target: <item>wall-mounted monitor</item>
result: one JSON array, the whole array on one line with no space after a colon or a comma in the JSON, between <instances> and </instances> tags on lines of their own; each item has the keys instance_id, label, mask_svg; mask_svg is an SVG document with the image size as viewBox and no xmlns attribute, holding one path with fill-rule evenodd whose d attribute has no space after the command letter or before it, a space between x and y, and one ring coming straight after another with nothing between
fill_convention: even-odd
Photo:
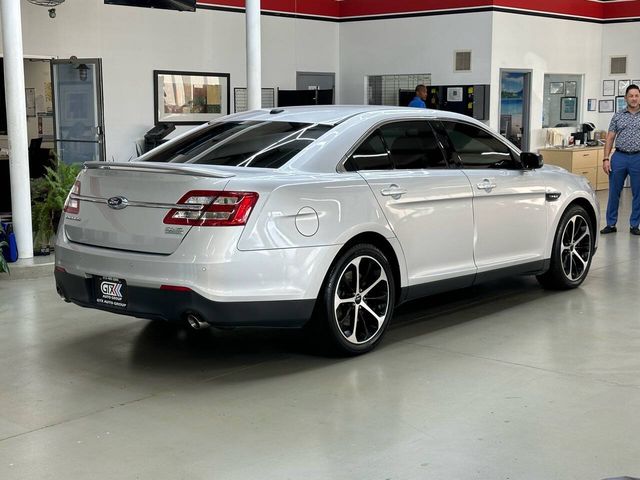
<instances>
[{"instance_id":1,"label":"wall-mounted monitor","mask_svg":"<svg viewBox=\"0 0 640 480\"><path fill-rule=\"evenodd\" d=\"M105 5L106 4L152 8L185 11L195 11L196 7L196 0L104 0Z\"/></svg>"}]
</instances>

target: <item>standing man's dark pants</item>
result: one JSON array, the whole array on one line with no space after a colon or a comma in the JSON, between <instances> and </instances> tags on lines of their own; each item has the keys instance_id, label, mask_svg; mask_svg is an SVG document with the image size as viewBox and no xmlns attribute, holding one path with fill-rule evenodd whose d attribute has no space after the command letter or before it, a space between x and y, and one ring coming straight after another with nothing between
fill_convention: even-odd
<instances>
[{"instance_id":1,"label":"standing man's dark pants","mask_svg":"<svg viewBox=\"0 0 640 480\"><path fill-rule=\"evenodd\" d=\"M611 172L609 178L609 196L606 214L606 219L607 225L616 225L617 221L620 196L627 176L630 177L632 193L633 193L632 208L630 219L630 227L637 227L640 223L640 152L627 153L616 151L611 158Z\"/></svg>"}]
</instances>

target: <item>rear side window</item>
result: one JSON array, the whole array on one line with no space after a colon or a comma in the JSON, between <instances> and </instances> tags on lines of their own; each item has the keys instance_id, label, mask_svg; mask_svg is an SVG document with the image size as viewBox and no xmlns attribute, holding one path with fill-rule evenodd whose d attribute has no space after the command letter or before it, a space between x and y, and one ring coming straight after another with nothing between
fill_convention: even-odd
<instances>
[{"instance_id":1,"label":"rear side window","mask_svg":"<svg viewBox=\"0 0 640 480\"><path fill-rule=\"evenodd\" d=\"M389 158L387 150L378 130L371 134L354 152L346 163L345 167L347 171L378 170L383 170L392 169L393 167Z\"/></svg>"},{"instance_id":2,"label":"rear side window","mask_svg":"<svg viewBox=\"0 0 640 480\"><path fill-rule=\"evenodd\" d=\"M388 149L391 161L396 169L422 169L447 168L446 163L434 133L427 121L407 121L384 125L379 129Z\"/></svg>"},{"instance_id":3,"label":"rear side window","mask_svg":"<svg viewBox=\"0 0 640 480\"><path fill-rule=\"evenodd\" d=\"M521 168L520 162L515 160L511 151L506 145L487 131L476 126L461 122L441 121L454 148L463 164L463 168L497 168L512 169Z\"/></svg>"},{"instance_id":4,"label":"rear side window","mask_svg":"<svg viewBox=\"0 0 640 480\"><path fill-rule=\"evenodd\" d=\"M279 168L301 151L329 130L331 126L296 122L280 122L274 121L264 122L247 121L243 122L228 122L213 125L181 140L166 152L158 152L157 158L152 154L144 160L149 161L168 161L172 163L184 163L248 167Z\"/></svg>"}]
</instances>

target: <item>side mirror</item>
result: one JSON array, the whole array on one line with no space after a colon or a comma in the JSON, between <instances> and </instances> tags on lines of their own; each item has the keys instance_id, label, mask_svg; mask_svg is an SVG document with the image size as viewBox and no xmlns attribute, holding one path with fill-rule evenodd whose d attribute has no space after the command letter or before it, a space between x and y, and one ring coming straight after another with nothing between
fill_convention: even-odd
<instances>
[{"instance_id":1,"label":"side mirror","mask_svg":"<svg viewBox=\"0 0 640 480\"><path fill-rule=\"evenodd\" d=\"M541 168L543 165L543 155L530 152L522 152L520 155L520 160L524 168L529 170Z\"/></svg>"}]
</instances>

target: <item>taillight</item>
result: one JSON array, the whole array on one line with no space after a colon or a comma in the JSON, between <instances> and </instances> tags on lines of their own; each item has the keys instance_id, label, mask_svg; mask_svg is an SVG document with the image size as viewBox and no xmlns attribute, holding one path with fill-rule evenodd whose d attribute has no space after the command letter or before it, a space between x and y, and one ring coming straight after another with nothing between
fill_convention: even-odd
<instances>
[{"instance_id":1,"label":"taillight","mask_svg":"<svg viewBox=\"0 0 640 480\"><path fill-rule=\"evenodd\" d=\"M80 189L81 185L80 181L76 180L65 202L63 212L73 214L78 214L80 209L79 199L72 199L71 194L80 195Z\"/></svg>"},{"instance_id":2,"label":"taillight","mask_svg":"<svg viewBox=\"0 0 640 480\"><path fill-rule=\"evenodd\" d=\"M234 226L245 225L259 197L258 193L252 192L206 191L189 191L176 204L185 205L185 208L172 208L164 218L164 224L198 226Z\"/></svg>"}]
</instances>

